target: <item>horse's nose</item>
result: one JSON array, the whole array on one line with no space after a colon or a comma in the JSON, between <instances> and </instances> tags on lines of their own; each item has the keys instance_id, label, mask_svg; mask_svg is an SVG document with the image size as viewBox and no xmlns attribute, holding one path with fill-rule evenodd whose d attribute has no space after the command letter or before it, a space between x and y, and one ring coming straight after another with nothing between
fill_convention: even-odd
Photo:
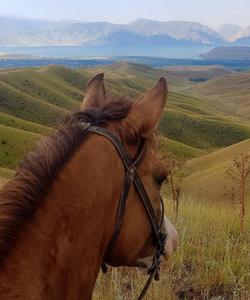
<instances>
[{"instance_id":1,"label":"horse's nose","mask_svg":"<svg viewBox=\"0 0 250 300\"><path fill-rule=\"evenodd\" d=\"M167 239L165 247L165 252L164 256L166 259L171 255L173 254L177 247L178 241L178 234L175 228L169 220L168 220L166 216L164 218L163 226L162 224L162 229L167 235Z\"/></svg>"}]
</instances>

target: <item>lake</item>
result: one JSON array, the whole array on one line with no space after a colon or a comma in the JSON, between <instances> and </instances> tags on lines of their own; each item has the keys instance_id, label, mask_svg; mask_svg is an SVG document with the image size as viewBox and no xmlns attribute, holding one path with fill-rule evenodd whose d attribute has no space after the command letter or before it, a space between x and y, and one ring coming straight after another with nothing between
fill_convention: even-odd
<instances>
[{"instance_id":1,"label":"lake","mask_svg":"<svg viewBox=\"0 0 250 300\"><path fill-rule=\"evenodd\" d=\"M31 47L0 47L0 53L17 54L21 54L37 56L56 58L78 58L101 57L124 56L150 56L168 58L175 58L179 59L182 58L195 59L199 58L199 54L203 54L214 48L205 46L201 47L124 47L102 46L33 46Z\"/></svg>"}]
</instances>

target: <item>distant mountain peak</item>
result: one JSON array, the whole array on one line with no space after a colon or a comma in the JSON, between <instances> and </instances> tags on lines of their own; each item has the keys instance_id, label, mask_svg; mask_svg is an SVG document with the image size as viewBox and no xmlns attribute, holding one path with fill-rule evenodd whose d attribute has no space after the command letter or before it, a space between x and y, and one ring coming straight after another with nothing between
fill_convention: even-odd
<instances>
[{"instance_id":1,"label":"distant mountain peak","mask_svg":"<svg viewBox=\"0 0 250 300\"><path fill-rule=\"evenodd\" d=\"M237 37L237 35L244 29L240 26L235 24L224 24L220 26L217 31L218 31L219 34L227 40L231 42L238 38Z\"/></svg>"},{"instance_id":2,"label":"distant mountain peak","mask_svg":"<svg viewBox=\"0 0 250 300\"><path fill-rule=\"evenodd\" d=\"M197 43L206 44L212 44L221 43L225 42L223 38L214 30L207 26L197 22L183 21L176 20L174 21L159 21L144 19L139 19L130 23L128 26L130 30L136 33L146 35L167 35L178 40L189 40Z\"/></svg>"},{"instance_id":3,"label":"distant mountain peak","mask_svg":"<svg viewBox=\"0 0 250 300\"><path fill-rule=\"evenodd\" d=\"M240 32L238 36L238 38L243 38L250 37L250 26L247 27Z\"/></svg>"}]
</instances>

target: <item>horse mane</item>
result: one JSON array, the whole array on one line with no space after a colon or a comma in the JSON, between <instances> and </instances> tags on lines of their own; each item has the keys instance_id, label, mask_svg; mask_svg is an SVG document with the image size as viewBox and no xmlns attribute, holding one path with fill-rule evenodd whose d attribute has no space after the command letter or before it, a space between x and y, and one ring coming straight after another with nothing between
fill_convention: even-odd
<instances>
[{"instance_id":1,"label":"horse mane","mask_svg":"<svg viewBox=\"0 0 250 300\"><path fill-rule=\"evenodd\" d=\"M15 242L19 233L27 220L31 218L34 212L39 205L58 174L65 164L71 157L80 145L86 139L87 135L79 124L81 122L86 122L96 126L104 126L113 121L118 121L124 119L128 114L132 105L130 101L124 100L113 101L100 108L90 108L80 112L75 112L68 115L56 131L49 136L45 138L38 144L37 149L32 152L28 153L18 168L14 178L7 183L0 192L0 263L3 263L4 259L9 253L11 247Z\"/></svg>"}]
</instances>

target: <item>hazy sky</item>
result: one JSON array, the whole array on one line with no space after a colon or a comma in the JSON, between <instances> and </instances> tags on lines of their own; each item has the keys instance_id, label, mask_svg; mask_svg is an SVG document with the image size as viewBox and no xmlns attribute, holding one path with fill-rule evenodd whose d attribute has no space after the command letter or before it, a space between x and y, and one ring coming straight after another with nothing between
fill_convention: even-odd
<instances>
[{"instance_id":1,"label":"hazy sky","mask_svg":"<svg viewBox=\"0 0 250 300\"><path fill-rule=\"evenodd\" d=\"M180 20L197 21L208 25L214 27L224 23L235 23L243 26L250 25L250 0L0 0L0 15L17 16L36 18L44 18L53 20L68 19L75 19L89 21L108 21L116 23L127 23L138 18L146 18L165 21L172 20Z\"/></svg>"}]
</instances>

